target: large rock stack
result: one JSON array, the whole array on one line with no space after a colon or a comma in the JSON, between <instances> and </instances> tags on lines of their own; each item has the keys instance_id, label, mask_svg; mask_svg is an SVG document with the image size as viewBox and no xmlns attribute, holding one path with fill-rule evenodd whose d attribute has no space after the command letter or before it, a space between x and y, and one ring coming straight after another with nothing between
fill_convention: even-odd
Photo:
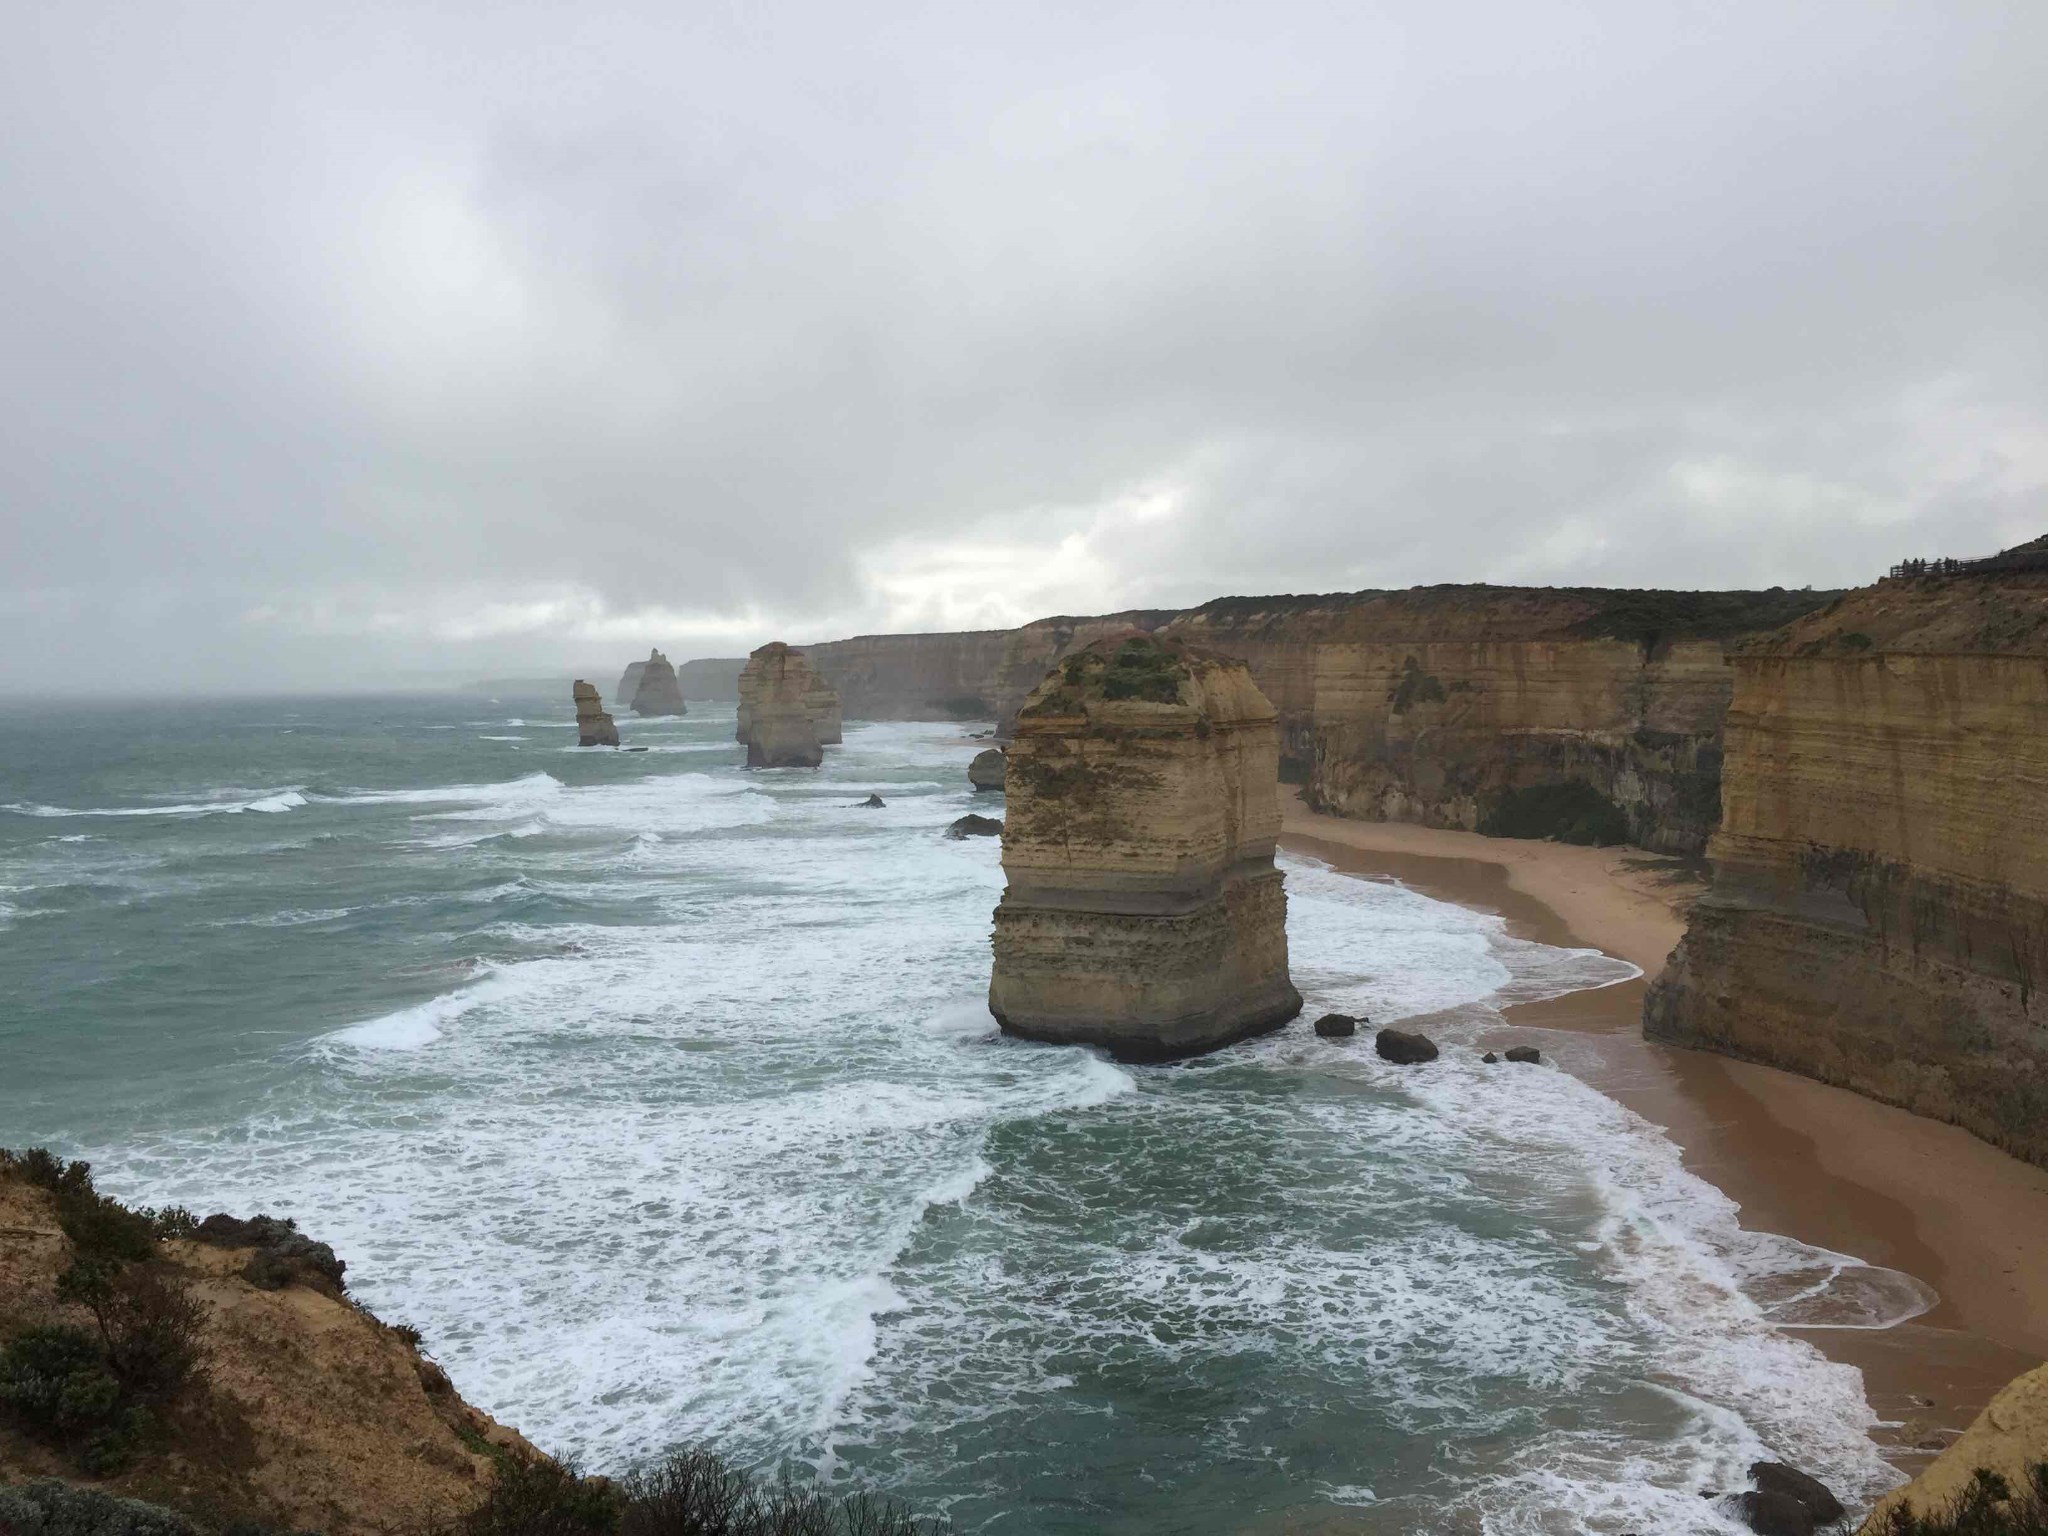
<instances>
[{"instance_id":1,"label":"large rock stack","mask_svg":"<svg viewBox=\"0 0 2048 1536\"><path fill-rule=\"evenodd\" d=\"M1003 863L1009 882L995 914L990 1008L1005 1029L1032 1038L1103 1046L1122 1059L1158 1060L1194 1054L1276 1027L1298 1013L1302 1000L1289 979L1283 884L1272 858L1279 829L1276 714L1242 664L1175 641L1134 634L1100 640L1064 660L1022 704L1007 761Z\"/></svg>"},{"instance_id":2,"label":"large rock stack","mask_svg":"<svg viewBox=\"0 0 2048 1536\"><path fill-rule=\"evenodd\" d=\"M801 653L781 642L773 642L752 652L740 681L741 702L740 711L741 738L747 743L747 767L818 767L822 761L822 743L810 703L818 683Z\"/></svg>"},{"instance_id":3,"label":"large rock stack","mask_svg":"<svg viewBox=\"0 0 2048 1536\"><path fill-rule=\"evenodd\" d=\"M1862 590L1736 654L1712 889L1695 905L1685 937L1646 999L1646 1031L1654 1037L1794 1070L1963 1127L2017 1156L2048 1166L2048 673L2048 572L2015 565L1954 574L1895 578Z\"/></svg>"},{"instance_id":4,"label":"large rock stack","mask_svg":"<svg viewBox=\"0 0 2048 1536\"><path fill-rule=\"evenodd\" d=\"M833 688L813 671L811 687L805 693L805 706L811 716L821 744L839 744L843 742L840 697Z\"/></svg>"},{"instance_id":5,"label":"large rock stack","mask_svg":"<svg viewBox=\"0 0 2048 1536\"><path fill-rule=\"evenodd\" d=\"M641 670L632 693L619 695L620 699L630 699L630 706L635 714L643 717L682 716L688 714L674 667L658 649L654 649L645 663L637 664Z\"/></svg>"},{"instance_id":6,"label":"large rock stack","mask_svg":"<svg viewBox=\"0 0 2048 1536\"><path fill-rule=\"evenodd\" d=\"M620 740L613 718L604 711L598 690L590 683L581 679L574 681L572 693L574 701L579 735L578 745L582 747L601 746L618 747Z\"/></svg>"}]
</instances>

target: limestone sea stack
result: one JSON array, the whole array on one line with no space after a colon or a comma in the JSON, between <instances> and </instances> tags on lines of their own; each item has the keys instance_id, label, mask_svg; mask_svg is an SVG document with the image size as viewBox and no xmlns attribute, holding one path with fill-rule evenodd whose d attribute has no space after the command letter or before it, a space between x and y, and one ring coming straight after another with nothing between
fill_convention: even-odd
<instances>
[{"instance_id":1,"label":"limestone sea stack","mask_svg":"<svg viewBox=\"0 0 2048 1536\"><path fill-rule=\"evenodd\" d=\"M1001 853L1008 884L995 913L990 1008L1004 1029L1030 1038L1097 1045L1126 1060L1160 1060L1200 1053L1278 1026L1298 1013L1302 999L1289 980L1284 888L1272 859L1279 828L1276 714L1242 664L1180 642L1129 632L1097 641L1063 660L1023 702L1006 763L1007 814Z\"/></svg>"},{"instance_id":2,"label":"limestone sea stack","mask_svg":"<svg viewBox=\"0 0 2048 1536\"><path fill-rule=\"evenodd\" d=\"M741 680L741 709L748 768L817 767L822 763L822 745L809 702L817 682L802 653L781 642L773 642L752 652Z\"/></svg>"},{"instance_id":3,"label":"limestone sea stack","mask_svg":"<svg viewBox=\"0 0 2048 1536\"><path fill-rule=\"evenodd\" d=\"M627 666L612 697L614 701L628 708L636 697L648 663L644 661L635 661Z\"/></svg>"},{"instance_id":4,"label":"limestone sea stack","mask_svg":"<svg viewBox=\"0 0 2048 1536\"><path fill-rule=\"evenodd\" d=\"M658 649L654 649L645 663L637 664L642 668L633 693L619 695L621 700L629 700L634 714L645 717L674 717L686 715L687 711L674 666Z\"/></svg>"},{"instance_id":5,"label":"limestone sea stack","mask_svg":"<svg viewBox=\"0 0 2048 1536\"><path fill-rule=\"evenodd\" d=\"M573 690L580 747L605 746L618 747L620 740L613 718L603 710L601 697L593 684L581 679L574 681Z\"/></svg>"},{"instance_id":6,"label":"limestone sea stack","mask_svg":"<svg viewBox=\"0 0 2048 1536\"><path fill-rule=\"evenodd\" d=\"M836 691L813 671L811 685L806 691L804 700L806 709L810 713L820 744L840 744L843 740L840 699Z\"/></svg>"}]
</instances>

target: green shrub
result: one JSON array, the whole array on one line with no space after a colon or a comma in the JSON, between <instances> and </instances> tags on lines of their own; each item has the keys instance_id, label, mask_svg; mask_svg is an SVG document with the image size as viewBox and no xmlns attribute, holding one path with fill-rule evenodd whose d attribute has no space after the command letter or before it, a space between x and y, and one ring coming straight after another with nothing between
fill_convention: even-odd
<instances>
[{"instance_id":1,"label":"green shrub","mask_svg":"<svg viewBox=\"0 0 2048 1536\"><path fill-rule=\"evenodd\" d=\"M1135 700L1170 703L1178 701L1181 669L1174 655L1150 639L1134 637L1120 645L1101 675L1101 693L1105 700Z\"/></svg>"},{"instance_id":2,"label":"green shrub","mask_svg":"<svg viewBox=\"0 0 2048 1536\"><path fill-rule=\"evenodd\" d=\"M2048 1462L2031 1467L2030 1486L2016 1492L2002 1475L1980 1467L1969 1487L1943 1510L1924 1515L1916 1514L1905 1502L1891 1509L1879 1529L1881 1536L2048 1536Z\"/></svg>"},{"instance_id":3,"label":"green shrub","mask_svg":"<svg viewBox=\"0 0 2048 1536\"><path fill-rule=\"evenodd\" d=\"M153 1504L111 1496L98 1490L71 1486L53 1479L40 1479L16 1488L0 1488L0 1529L21 1536L202 1536L201 1528L177 1513Z\"/></svg>"},{"instance_id":4,"label":"green shrub","mask_svg":"<svg viewBox=\"0 0 2048 1536\"><path fill-rule=\"evenodd\" d=\"M0 1350L0 1404L26 1433L73 1453L86 1471L99 1475L117 1471L127 1462L149 1421L139 1408L128 1401L97 1340L83 1330L59 1325L26 1330Z\"/></svg>"},{"instance_id":5,"label":"green shrub","mask_svg":"<svg viewBox=\"0 0 2048 1536\"><path fill-rule=\"evenodd\" d=\"M1484 836L1545 839L1583 845L1608 846L1627 842L1629 834L1628 819L1619 806L1588 784L1573 781L1525 787L1504 793L1481 820L1477 828Z\"/></svg>"}]
</instances>

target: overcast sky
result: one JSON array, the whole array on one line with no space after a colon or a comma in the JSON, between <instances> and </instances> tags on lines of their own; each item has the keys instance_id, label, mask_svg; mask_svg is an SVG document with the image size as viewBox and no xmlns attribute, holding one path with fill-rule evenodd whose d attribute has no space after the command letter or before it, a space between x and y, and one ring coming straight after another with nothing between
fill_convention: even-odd
<instances>
[{"instance_id":1,"label":"overcast sky","mask_svg":"<svg viewBox=\"0 0 2048 1536\"><path fill-rule=\"evenodd\" d=\"M2048 527L2048 4L1773 0L1327 4L716 4L41 3L17 0L0 61L0 689L354 685L413 672L513 673L618 663L658 642L679 658L866 631L973 627L1221 595L1473 580L1684 586L1854 584L1904 553L1985 552Z\"/></svg>"}]
</instances>

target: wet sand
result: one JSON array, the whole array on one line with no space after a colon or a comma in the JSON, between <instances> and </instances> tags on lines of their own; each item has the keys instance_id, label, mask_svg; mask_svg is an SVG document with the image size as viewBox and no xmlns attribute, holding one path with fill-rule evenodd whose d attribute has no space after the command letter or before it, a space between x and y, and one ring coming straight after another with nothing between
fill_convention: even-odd
<instances>
[{"instance_id":1,"label":"wet sand","mask_svg":"<svg viewBox=\"0 0 2048 1536\"><path fill-rule=\"evenodd\" d=\"M1966 1133L1785 1072L1644 1041L1640 1027L1644 989L1684 930L1684 909L1703 886L1700 868L1631 849L1588 849L1391 824L1353 822L1311 813L1288 798L1283 846L1366 878L1392 878L1430 895L1502 915L1515 933L1547 943L1600 949L1642 967L1646 979L1509 1009L1501 1036L1543 1045L1542 1031L1569 1031L1568 1068L1667 1131L1684 1152L1685 1165L1739 1202L1744 1223L1912 1275L1934 1287L1942 1299L1931 1311L1894 1329L1796 1329L1830 1357L1861 1367L1887 1454L1909 1472L1962 1430L1997 1390L2048 1355L2048 1172L2002 1154Z\"/></svg>"}]
</instances>

